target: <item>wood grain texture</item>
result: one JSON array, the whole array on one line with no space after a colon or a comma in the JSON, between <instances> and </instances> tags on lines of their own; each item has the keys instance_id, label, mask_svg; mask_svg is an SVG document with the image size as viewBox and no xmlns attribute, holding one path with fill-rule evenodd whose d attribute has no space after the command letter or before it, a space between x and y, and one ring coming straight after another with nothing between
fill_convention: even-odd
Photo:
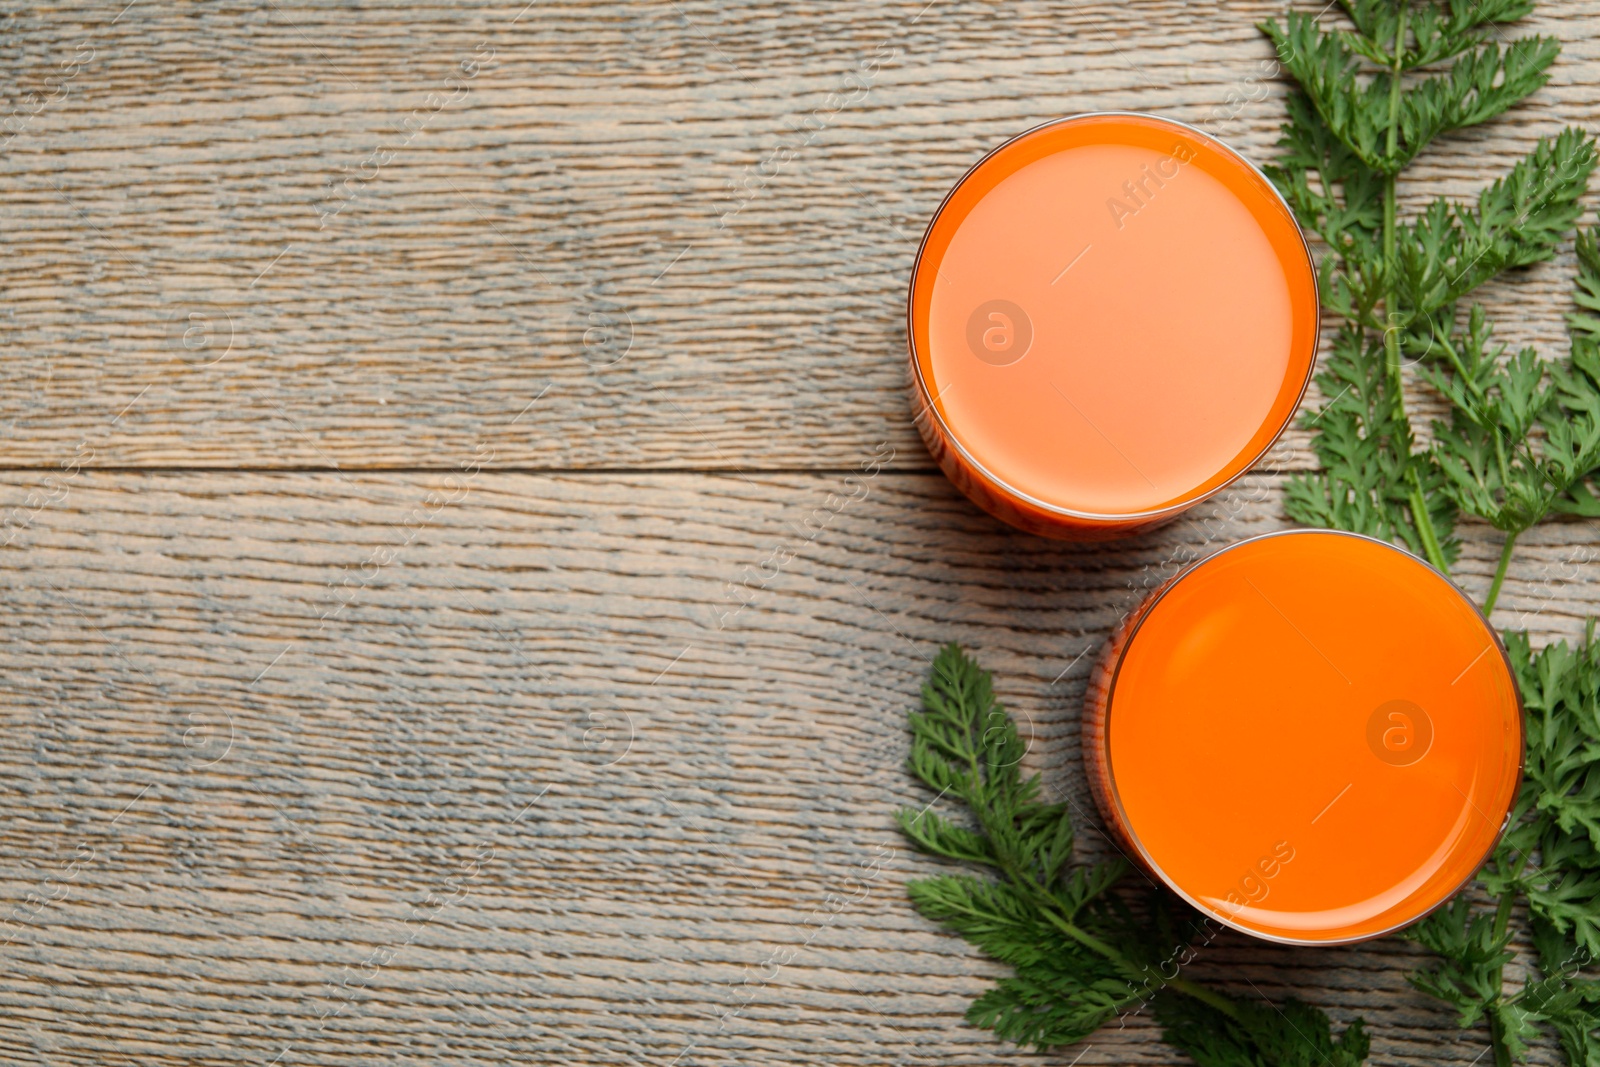
<instances>
[{"instance_id":1,"label":"wood grain texture","mask_svg":"<svg viewBox=\"0 0 1600 1067\"><path fill-rule=\"evenodd\" d=\"M1031 740L1029 764L1082 810L1080 853L1103 856L1077 756L1077 715L1092 651L1125 609L1181 561L1278 525L1275 482L1257 478L1164 530L1113 546L1062 546L1011 531L978 512L938 476L887 471L846 483L840 474L409 475L368 473L83 473L3 551L9 626L0 654L0 892L9 943L0 949L0 1061L24 1063L701 1063L974 1064L1027 1058L960 1019L995 967L912 912L902 883L940 866L901 847L889 813L932 800L902 770L905 716L938 643L959 639L983 658ZM1244 996L1298 994L1376 1026L1376 1063L1471 1063L1482 1046L1403 982L1416 950L1395 939L1347 949L1296 953L1227 936L1196 964ZM1597 606L1596 524L1542 526L1506 595L1546 635L1572 632ZM1143 1018L1059 1056L1089 1064L1174 1062ZM0 500L14 505L39 489L37 476L8 474ZM1469 539L1470 572L1488 573L1496 543Z\"/></svg>"},{"instance_id":2,"label":"wood grain texture","mask_svg":"<svg viewBox=\"0 0 1600 1067\"><path fill-rule=\"evenodd\" d=\"M638 3L419 3L396 9L301 0L0 4L0 116L9 116L0 168L0 344L0 463L51 467L86 445L99 465L446 467L487 441L502 467L782 468L848 464L881 439L920 463L902 397L903 293L918 238L946 189L989 147L1045 118L1093 109L1144 109L1204 124L1257 159L1272 154L1285 86L1256 87L1271 50L1253 23L1281 12L1278 1L1074 0L737 5L691 0ZM1441 191L1468 196L1562 124L1591 122L1600 85L1600 0L1561 0L1515 31L1554 33L1565 45L1551 85L1505 118L1430 149L1404 185L1412 206ZM1506 339L1561 352L1572 261L1569 254L1486 293ZM1304 434L1285 442L1305 466Z\"/></svg>"},{"instance_id":3,"label":"wood grain texture","mask_svg":"<svg viewBox=\"0 0 1600 1067\"><path fill-rule=\"evenodd\" d=\"M1281 472L1310 465L1304 433L1291 432L1258 474L1169 527L1118 545L1055 545L1000 527L931 473L902 397L903 287L925 220L953 181L990 146L1040 120L1077 111L1133 107L1200 122L1258 159L1272 152L1284 86L1228 114L1270 53L1252 25L1280 3L1076 0L736 5L702 0L637 3L0 2L0 488L0 579L9 611L0 672L0 1064L973 1064L1034 1059L960 1020L997 968L911 911L902 885L939 867L902 849L889 813L931 800L905 775L903 719L938 643L958 639L979 653L1032 739L1027 763L1082 810L1081 855L1104 855L1077 759L1077 713L1090 656L1124 610L1187 559L1281 524ZM1289 952L1226 936L1195 967L1243 996L1296 994L1375 1026L1375 1064L1474 1063L1485 1045L1403 981L1418 953L1397 939L1326 952ZM1516 32L1555 33L1565 46L1551 85L1505 119L1439 145L1408 175L1408 203L1473 192L1563 123L1591 124L1600 83L1600 0L1560 0ZM1546 639L1575 635L1600 606L1600 524L1551 522L1523 537L1495 619ZM1561 352L1571 256L1485 290L1503 339ZM1173 1064L1148 1021L1138 1017L1049 1062ZM1469 524L1459 576L1480 597L1499 553L1496 534Z\"/></svg>"}]
</instances>

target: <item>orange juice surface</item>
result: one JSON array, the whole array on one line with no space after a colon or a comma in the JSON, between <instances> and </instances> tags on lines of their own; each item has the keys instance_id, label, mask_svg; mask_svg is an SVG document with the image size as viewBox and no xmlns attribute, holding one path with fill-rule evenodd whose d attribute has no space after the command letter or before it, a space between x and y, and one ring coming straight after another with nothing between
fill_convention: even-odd
<instances>
[{"instance_id":1,"label":"orange juice surface","mask_svg":"<svg viewBox=\"0 0 1600 1067\"><path fill-rule=\"evenodd\" d=\"M1294 217L1267 181L1240 157L1198 130L1147 116L1108 113L1063 120L1024 134L983 159L956 187L931 224L913 276L909 328L919 426L957 484L990 510L1037 532L1067 536L1116 533L1194 502L1247 469L1267 449L1291 416L1312 370L1318 323L1315 274Z\"/></svg>"},{"instance_id":2,"label":"orange juice surface","mask_svg":"<svg viewBox=\"0 0 1600 1067\"><path fill-rule=\"evenodd\" d=\"M1109 820L1145 864L1179 894L1218 920L1261 937L1304 943L1333 943L1372 937L1411 922L1451 896L1476 870L1500 834L1520 778L1522 739L1519 696L1499 640L1469 600L1437 572L1404 551L1360 536L1323 531L1298 531L1245 541L1194 566L1147 600L1114 641L1092 687L1084 740L1098 796Z\"/></svg>"}]
</instances>

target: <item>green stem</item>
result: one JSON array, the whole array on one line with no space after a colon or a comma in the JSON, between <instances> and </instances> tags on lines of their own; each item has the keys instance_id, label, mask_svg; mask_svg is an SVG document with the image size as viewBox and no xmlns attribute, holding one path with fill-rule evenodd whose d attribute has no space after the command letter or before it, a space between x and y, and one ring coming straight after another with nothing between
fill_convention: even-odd
<instances>
[{"instance_id":1,"label":"green stem","mask_svg":"<svg viewBox=\"0 0 1600 1067\"><path fill-rule=\"evenodd\" d=\"M1395 331L1400 322L1395 289L1397 219L1396 173L1390 172L1385 177L1383 236L1385 261L1387 273L1386 314L1389 329L1385 330L1385 346L1394 355L1391 363L1398 385L1398 337ZM1391 56L1391 77L1386 142L1386 157L1392 160L1398 144L1399 119L1407 12L1406 4L1402 3L1397 21Z\"/></svg>"},{"instance_id":2,"label":"green stem","mask_svg":"<svg viewBox=\"0 0 1600 1067\"><path fill-rule=\"evenodd\" d=\"M1102 956L1131 970L1135 970L1122 955L1112 947L1063 918L1051 908L1046 908L1042 912L1048 921L1070 937Z\"/></svg>"},{"instance_id":3,"label":"green stem","mask_svg":"<svg viewBox=\"0 0 1600 1067\"><path fill-rule=\"evenodd\" d=\"M1511 479L1507 457L1504 445L1505 431L1497 428L1494 437L1497 461L1502 480L1502 485L1511 485Z\"/></svg>"},{"instance_id":4,"label":"green stem","mask_svg":"<svg viewBox=\"0 0 1600 1067\"><path fill-rule=\"evenodd\" d=\"M1457 404L1457 408L1464 408L1474 423L1492 430L1494 434L1497 461L1503 485L1510 485L1509 459L1505 447L1506 431L1497 425L1487 396L1472 374L1468 372L1449 336L1434 321L1431 330L1434 339L1446 355L1459 381L1472 395L1475 406ZM1522 451L1532 460L1532 452L1524 441Z\"/></svg>"},{"instance_id":5,"label":"green stem","mask_svg":"<svg viewBox=\"0 0 1600 1067\"><path fill-rule=\"evenodd\" d=\"M1448 334L1441 330L1436 320L1430 328L1435 340L1446 354L1460 382L1470 391L1477 402L1477 407L1471 411L1475 419L1481 421L1485 419L1488 408L1488 398L1473 376L1468 372Z\"/></svg>"},{"instance_id":6,"label":"green stem","mask_svg":"<svg viewBox=\"0 0 1600 1067\"><path fill-rule=\"evenodd\" d=\"M1384 348L1397 421L1406 431L1400 443L1406 449L1411 485L1409 501L1417 532L1428 560L1443 573L1449 574L1449 567L1430 514L1410 452L1409 421L1405 407L1399 331L1401 324L1397 286L1397 175L1389 172L1385 177L1383 204L1383 243L1386 275ZM1402 1L1391 48L1391 78L1386 143L1386 153L1391 159L1397 149L1402 80L1404 66L1408 5Z\"/></svg>"},{"instance_id":7,"label":"green stem","mask_svg":"<svg viewBox=\"0 0 1600 1067\"><path fill-rule=\"evenodd\" d=\"M1409 499L1414 521L1426 555L1430 563L1443 574L1449 575L1449 564L1444 553L1421 490L1420 482L1414 466L1409 471L1412 483Z\"/></svg>"},{"instance_id":8,"label":"green stem","mask_svg":"<svg viewBox=\"0 0 1600 1067\"><path fill-rule=\"evenodd\" d=\"M1389 113L1386 153L1391 159L1397 146L1400 93L1400 79L1404 70L1405 42L1409 9L1409 0L1401 0L1390 57L1392 81L1390 88Z\"/></svg>"},{"instance_id":9,"label":"green stem","mask_svg":"<svg viewBox=\"0 0 1600 1067\"><path fill-rule=\"evenodd\" d=\"M1226 997L1195 982L1177 975L1168 978L1147 967L1134 967L1121 953L1055 913L1049 907L1042 912L1048 920L1065 934L1091 950L1118 964L1130 972L1141 972L1152 993L1158 988L1165 986L1207 1004L1235 1021L1239 1019L1237 1007Z\"/></svg>"},{"instance_id":10,"label":"green stem","mask_svg":"<svg viewBox=\"0 0 1600 1067\"><path fill-rule=\"evenodd\" d=\"M1399 331L1400 327L1396 281L1398 275L1396 244L1397 219L1396 198L1396 175L1388 175L1385 180L1383 234L1386 279L1385 310L1386 327L1383 333L1386 366L1394 396L1395 409L1402 422L1406 421L1405 413Z\"/></svg>"},{"instance_id":11,"label":"green stem","mask_svg":"<svg viewBox=\"0 0 1600 1067\"><path fill-rule=\"evenodd\" d=\"M1404 408L1401 381L1398 329L1400 325L1396 284L1397 276L1397 175L1392 172L1385 174L1384 198L1383 241L1386 276L1384 343L1390 371L1394 383L1397 408L1403 418ZM1402 4L1392 47L1392 60L1386 144L1386 156L1391 160L1397 148L1406 20L1406 8Z\"/></svg>"},{"instance_id":12,"label":"green stem","mask_svg":"<svg viewBox=\"0 0 1600 1067\"><path fill-rule=\"evenodd\" d=\"M1509 922L1515 901L1515 890L1508 890L1499 897L1496 914L1494 933L1497 940L1505 935L1509 926Z\"/></svg>"},{"instance_id":13,"label":"green stem","mask_svg":"<svg viewBox=\"0 0 1600 1067\"><path fill-rule=\"evenodd\" d=\"M1499 1014L1492 1011L1489 1015L1489 1024L1495 1067L1512 1067L1513 1061L1507 1044L1503 1026Z\"/></svg>"},{"instance_id":14,"label":"green stem","mask_svg":"<svg viewBox=\"0 0 1600 1067\"><path fill-rule=\"evenodd\" d=\"M1190 980L1178 977L1166 981L1166 986L1212 1007L1235 1021L1239 1020L1238 1009L1228 998Z\"/></svg>"},{"instance_id":15,"label":"green stem","mask_svg":"<svg viewBox=\"0 0 1600 1067\"><path fill-rule=\"evenodd\" d=\"M1512 1067L1512 1058L1496 1002L1488 1006L1488 1018L1492 1045L1495 1056L1495 1067ZM1499 897L1494 921L1494 937L1497 942L1506 935L1516 897L1516 888L1510 888ZM1525 852L1520 856L1513 879L1513 883L1525 868L1529 857ZM1495 988L1503 991L1503 962L1496 967ZM1502 559L1502 573L1505 560L1509 558L1509 545L1516 537L1511 534L1508 538L1508 548ZM1503 995L1496 998L1497 1002L1503 1000Z\"/></svg>"},{"instance_id":16,"label":"green stem","mask_svg":"<svg viewBox=\"0 0 1600 1067\"><path fill-rule=\"evenodd\" d=\"M1494 609L1506 575L1518 534L1510 531L1506 536L1502 551L1495 574L1484 605L1484 616L1490 615Z\"/></svg>"}]
</instances>

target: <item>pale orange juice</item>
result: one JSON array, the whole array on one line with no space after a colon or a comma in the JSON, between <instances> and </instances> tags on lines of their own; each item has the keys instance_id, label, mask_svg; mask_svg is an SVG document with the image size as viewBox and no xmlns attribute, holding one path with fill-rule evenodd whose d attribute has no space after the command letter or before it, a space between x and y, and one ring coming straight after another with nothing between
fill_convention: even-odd
<instances>
[{"instance_id":1,"label":"pale orange juice","mask_svg":"<svg viewBox=\"0 0 1600 1067\"><path fill-rule=\"evenodd\" d=\"M907 308L913 408L927 445L951 479L978 504L1008 522L1044 535L1079 538L1115 536L1159 522L1224 486L1259 460L1290 419L1311 375L1319 330L1315 271L1293 215L1267 180L1242 158L1199 130L1150 116L1118 113L1072 117L1027 132L990 153L957 184L930 224L914 269Z\"/></svg>"}]
</instances>

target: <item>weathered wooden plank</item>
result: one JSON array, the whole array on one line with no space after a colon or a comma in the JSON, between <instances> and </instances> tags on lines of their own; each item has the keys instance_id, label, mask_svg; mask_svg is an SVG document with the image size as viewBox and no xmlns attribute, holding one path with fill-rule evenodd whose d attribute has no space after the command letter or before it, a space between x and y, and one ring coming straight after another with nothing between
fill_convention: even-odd
<instances>
[{"instance_id":1,"label":"weathered wooden plank","mask_svg":"<svg viewBox=\"0 0 1600 1067\"><path fill-rule=\"evenodd\" d=\"M662 474L82 473L64 484L0 554L9 620L0 661L0 930L0 1057L52 1063L679 1062L980 1063L1023 1058L959 1018L994 967L913 913L901 886L938 866L901 848L889 812L931 800L905 775L903 719L938 643L955 638L978 651L1033 740L1028 763L1087 812L1077 753L1077 712L1091 651L1141 590L1210 546L1278 527L1275 483L1258 477L1175 525L1123 544L1073 547L1016 534L979 513L936 475L870 471L856 474ZM1225 937L1200 962L1243 995L1296 993L1376 1026L1376 1063L1469 1063L1483 1047L1403 982L1417 950L1397 940L1322 952L1291 952ZM1574 632L1596 605L1596 525L1550 524L1531 537L1505 596L1544 635ZM1173 1063L1142 1017L1096 1036L1081 1063ZM1498 550L1492 534L1469 530L1467 580L1480 592ZM0 502L21 507L40 477L8 474ZM1105 849L1086 815L1080 846L1086 856Z\"/></svg>"},{"instance_id":2,"label":"weathered wooden plank","mask_svg":"<svg viewBox=\"0 0 1600 1067\"><path fill-rule=\"evenodd\" d=\"M495 3L407 5L402 16L333 3L10 5L0 30L0 207L0 343L0 464L54 466L89 448L97 465L448 466L486 443L501 467L849 467L880 440L921 464L902 394L903 288L922 225L952 182L988 147L1044 118L1096 108L1148 109L1210 126L1259 159L1271 153L1285 86L1260 81L1271 52L1252 24L1279 11L1279 3L1073 0L1000 7L954 0L806 5ZM1591 121L1600 72L1600 0L1549 2L1525 29L1559 35L1567 49L1550 86L1509 116L1431 150L1405 187L1414 205L1440 191L1468 195L1562 123ZM1488 292L1506 339L1560 351L1571 256ZM1304 465L1303 433L1286 442Z\"/></svg>"}]
</instances>

